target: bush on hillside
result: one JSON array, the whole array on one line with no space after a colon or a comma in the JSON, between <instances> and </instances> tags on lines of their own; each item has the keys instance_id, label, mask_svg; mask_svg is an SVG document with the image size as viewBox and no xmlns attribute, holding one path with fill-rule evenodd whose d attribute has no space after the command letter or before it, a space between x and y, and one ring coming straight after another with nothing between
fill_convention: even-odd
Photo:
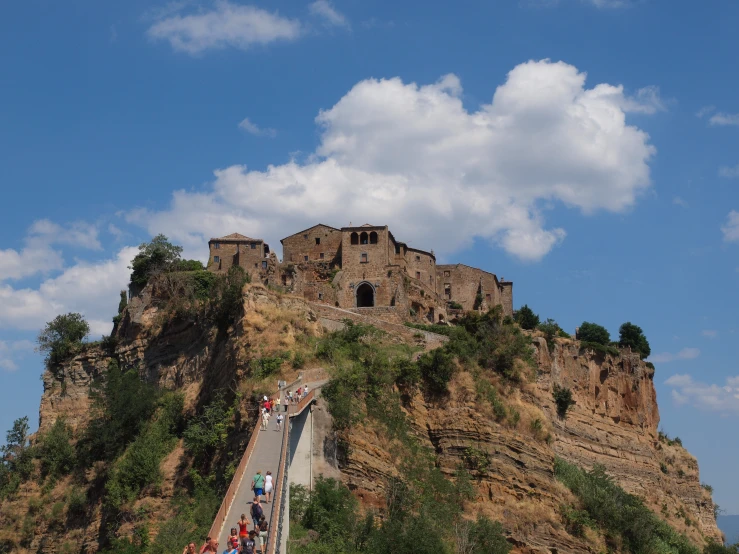
<instances>
[{"instance_id":1,"label":"bush on hillside","mask_svg":"<svg viewBox=\"0 0 739 554\"><path fill-rule=\"evenodd\" d=\"M29 443L29 430L28 417L23 417L15 420L12 428L7 432L5 445L0 446L0 499L4 498L15 493L21 483L27 480L33 471L33 450Z\"/></svg>"},{"instance_id":2,"label":"bush on hillside","mask_svg":"<svg viewBox=\"0 0 739 554\"><path fill-rule=\"evenodd\" d=\"M185 447L197 457L201 456L218 448L223 447L230 431L233 427L233 420L235 412L235 404L228 405L222 392L216 394L210 403L206 405L202 412L188 423L183 435Z\"/></svg>"},{"instance_id":3,"label":"bush on hillside","mask_svg":"<svg viewBox=\"0 0 739 554\"><path fill-rule=\"evenodd\" d=\"M610 341L610 334L604 327L595 323L587 322L583 322L579 328L578 331L577 337L579 341L594 343L604 345L609 345Z\"/></svg>"},{"instance_id":4,"label":"bush on hillside","mask_svg":"<svg viewBox=\"0 0 739 554\"><path fill-rule=\"evenodd\" d=\"M648 341L641 328L640 327L629 322L625 322L619 329L619 346L624 347L630 347L632 351L640 353L641 360L647 358L651 353L651 349Z\"/></svg>"},{"instance_id":5,"label":"bush on hillside","mask_svg":"<svg viewBox=\"0 0 739 554\"><path fill-rule=\"evenodd\" d=\"M550 353L554 348L555 343L554 338L559 336L562 331L560 327L556 321L550 318L544 322L538 325L537 329L544 333Z\"/></svg>"},{"instance_id":6,"label":"bush on hillside","mask_svg":"<svg viewBox=\"0 0 739 554\"><path fill-rule=\"evenodd\" d=\"M55 479L70 472L73 468L76 462L76 454L74 446L72 444L72 432L70 427L66 423L64 418L60 416L45 434L39 436L36 452L37 457L40 459L42 475Z\"/></svg>"},{"instance_id":7,"label":"bush on hillside","mask_svg":"<svg viewBox=\"0 0 739 554\"><path fill-rule=\"evenodd\" d=\"M555 462L555 476L571 490L580 501L581 506L604 532L609 550L618 550L638 554L666 553L679 554L698 554L698 549L683 535L679 534L647 508L641 499L628 493L615 483L602 466L597 465L589 472L558 458Z\"/></svg>"},{"instance_id":8,"label":"bush on hillside","mask_svg":"<svg viewBox=\"0 0 739 554\"><path fill-rule=\"evenodd\" d=\"M539 316L533 312L534 311L525 304L516 312L514 319L523 329L532 330L538 326L540 322Z\"/></svg>"},{"instance_id":9,"label":"bush on hillside","mask_svg":"<svg viewBox=\"0 0 739 554\"><path fill-rule=\"evenodd\" d=\"M568 411L570 407L576 404L572 397L571 389L565 387L561 387L557 384L554 384L553 393L553 398L555 402L557 414L561 419L565 419Z\"/></svg>"},{"instance_id":10,"label":"bush on hillside","mask_svg":"<svg viewBox=\"0 0 739 554\"><path fill-rule=\"evenodd\" d=\"M38 351L45 353L47 365L53 365L61 362L80 351L82 347L82 342L88 335L91 327L80 313L68 313L59 315L46 325L37 337Z\"/></svg>"}]
</instances>

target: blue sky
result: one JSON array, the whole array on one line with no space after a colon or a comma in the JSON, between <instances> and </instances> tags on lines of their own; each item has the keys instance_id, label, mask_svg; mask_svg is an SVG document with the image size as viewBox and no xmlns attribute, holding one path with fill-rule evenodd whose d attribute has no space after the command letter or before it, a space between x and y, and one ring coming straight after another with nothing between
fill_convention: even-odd
<instances>
[{"instance_id":1,"label":"blue sky","mask_svg":"<svg viewBox=\"0 0 739 554\"><path fill-rule=\"evenodd\" d=\"M737 286L739 275L739 99L736 94L737 2L550 0L491 2L270 1L260 2L42 2L31 0L0 7L0 172L4 200L0 208L0 428L5 430L22 414L36 423L43 365L32 344L39 327L58 313L81 310L92 323L95 338L109 329L136 245L161 231L185 246L187 256L205 258L207 238L235 231L265 238L276 247L280 238L312 224L387 223L401 240L435 250L440 260L475 264L514 281L514 305L526 303L571 331L584 320L600 322L614 334L627 319L642 326L651 342L663 428L699 458L702 480L713 485L717 502L729 513L739 513L739 480L735 478L739 397Z\"/></svg>"}]
</instances>

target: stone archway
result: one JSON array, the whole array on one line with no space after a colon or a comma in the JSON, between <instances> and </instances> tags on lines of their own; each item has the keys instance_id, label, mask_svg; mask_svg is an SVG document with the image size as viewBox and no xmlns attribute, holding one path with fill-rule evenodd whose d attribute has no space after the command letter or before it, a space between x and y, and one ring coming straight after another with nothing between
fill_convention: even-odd
<instances>
[{"instance_id":1,"label":"stone archway","mask_svg":"<svg viewBox=\"0 0 739 554\"><path fill-rule=\"evenodd\" d=\"M365 307L375 307L375 292L374 288L371 284L367 282L362 282L356 289L356 305L358 308Z\"/></svg>"}]
</instances>

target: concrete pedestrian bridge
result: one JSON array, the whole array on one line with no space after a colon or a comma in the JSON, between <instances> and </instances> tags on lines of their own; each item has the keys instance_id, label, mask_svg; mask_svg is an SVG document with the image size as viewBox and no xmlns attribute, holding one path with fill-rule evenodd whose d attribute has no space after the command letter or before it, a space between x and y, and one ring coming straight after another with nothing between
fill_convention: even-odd
<instances>
[{"instance_id":1,"label":"concrete pedestrian bridge","mask_svg":"<svg viewBox=\"0 0 739 554\"><path fill-rule=\"evenodd\" d=\"M327 381L305 382L301 379L280 388L280 401L287 391L295 391L299 387L307 385L310 392L296 404L290 404L281 430L277 430L276 413L270 418L267 430L261 430L261 418L257 421L247 446L211 528L209 536L218 538L221 550L225 550L231 527L236 527L241 514L245 514L251 524L250 509L254 496L251 486L253 476L259 471L264 475L271 470L273 479L273 491L271 503L261 502L269 527L268 538L264 554L285 554L289 532L289 481L302 483L311 481L311 464L296 464L295 468L291 469L293 459L310 461L312 454L312 439L309 430L306 434L305 429L312 429L312 411L310 407L316 399L320 388ZM280 410L284 409L281 403Z\"/></svg>"}]
</instances>

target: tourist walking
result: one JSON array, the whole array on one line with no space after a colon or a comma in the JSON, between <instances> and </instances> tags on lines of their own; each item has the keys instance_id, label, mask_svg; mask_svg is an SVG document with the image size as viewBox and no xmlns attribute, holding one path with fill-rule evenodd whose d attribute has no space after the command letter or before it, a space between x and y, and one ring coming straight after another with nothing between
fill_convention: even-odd
<instances>
[{"instance_id":1,"label":"tourist walking","mask_svg":"<svg viewBox=\"0 0 739 554\"><path fill-rule=\"evenodd\" d=\"M269 410L268 412L265 408L262 413L262 421L261 428L264 432L265 431L267 430L270 417Z\"/></svg>"},{"instance_id":2,"label":"tourist walking","mask_svg":"<svg viewBox=\"0 0 739 554\"><path fill-rule=\"evenodd\" d=\"M258 496L255 497L250 509L250 514L254 525L254 529L257 530L258 528L259 522L264 515L264 513Z\"/></svg>"},{"instance_id":3,"label":"tourist walking","mask_svg":"<svg viewBox=\"0 0 739 554\"><path fill-rule=\"evenodd\" d=\"M185 548L184 547L183 554L196 554L196 546L194 542L190 542Z\"/></svg>"},{"instance_id":4,"label":"tourist walking","mask_svg":"<svg viewBox=\"0 0 739 554\"><path fill-rule=\"evenodd\" d=\"M271 498L273 487L273 481L271 471L267 471L265 478L265 487L266 501L268 504L271 500Z\"/></svg>"},{"instance_id":5,"label":"tourist walking","mask_svg":"<svg viewBox=\"0 0 739 554\"><path fill-rule=\"evenodd\" d=\"M282 424L284 417L280 412L276 417L276 431L281 431L282 429Z\"/></svg>"},{"instance_id":6,"label":"tourist walking","mask_svg":"<svg viewBox=\"0 0 739 554\"><path fill-rule=\"evenodd\" d=\"M248 521L245 514L242 513L238 522L237 523L239 530L239 539L242 545L244 540L248 537Z\"/></svg>"},{"instance_id":7,"label":"tourist walking","mask_svg":"<svg viewBox=\"0 0 739 554\"><path fill-rule=\"evenodd\" d=\"M263 515L260 520L258 530L258 534L260 545L260 553L265 554L266 550L265 549L265 545L267 541L268 533L268 523Z\"/></svg>"},{"instance_id":8,"label":"tourist walking","mask_svg":"<svg viewBox=\"0 0 739 554\"><path fill-rule=\"evenodd\" d=\"M288 411L289 397L287 393L286 392L283 396L283 398L284 412L287 413Z\"/></svg>"},{"instance_id":9,"label":"tourist walking","mask_svg":"<svg viewBox=\"0 0 739 554\"><path fill-rule=\"evenodd\" d=\"M259 502L261 501L261 497L264 493L265 478L260 469L253 478L251 488L254 492L255 496L255 501Z\"/></svg>"}]
</instances>

